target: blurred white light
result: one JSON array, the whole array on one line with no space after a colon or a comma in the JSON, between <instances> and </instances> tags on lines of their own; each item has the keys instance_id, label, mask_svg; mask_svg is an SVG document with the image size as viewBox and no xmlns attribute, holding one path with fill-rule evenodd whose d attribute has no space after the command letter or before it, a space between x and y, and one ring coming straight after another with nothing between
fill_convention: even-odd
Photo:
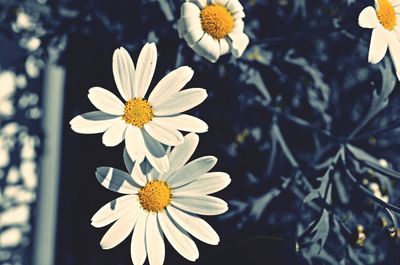
<instances>
[{"instance_id":1,"label":"blurred white light","mask_svg":"<svg viewBox=\"0 0 400 265\"><path fill-rule=\"evenodd\" d=\"M11 122L7 124L2 128L1 133L5 136L12 136L16 134L19 130L19 126L18 123L14 122Z\"/></svg>"},{"instance_id":2,"label":"blurred white light","mask_svg":"<svg viewBox=\"0 0 400 265\"><path fill-rule=\"evenodd\" d=\"M25 136L22 140L21 159L28 159L33 160L36 156L35 147L35 143L34 138L29 136Z\"/></svg>"},{"instance_id":3,"label":"blurred white light","mask_svg":"<svg viewBox=\"0 0 400 265\"><path fill-rule=\"evenodd\" d=\"M21 74L17 76L15 80L16 84L17 87L20 88L25 88L27 85L27 80L25 76L26 75Z\"/></svg>"},{"instance_id":4,"label":"blurred white light","mask_svg":"<svg viewBox=\"0 0 400 265\"><path fill-rule=\"evenodd\" d=\"M34 51L38 49L40 47L41 41L40 39L36 37L34 37L30 38L27 42L26 41L25 48L30 51Z\"/></svg>"},{"instance_id":5,"label":"blurred white light","mask_svg":"<svg viewBox=\"0 0 400 265\"><path fill-rule=\"evenodd\" d=\"M30 189L35 189L37 185L36 165L33 161L27 160L28 161L23 161L20 166L20 169L22 177L24 181L25 186Z\"/></svg>"},{"instance_id":6,"label":"blurred white light","mask_svg":"<svg viewBox=\"0 0 400 265\"><path fill-rule=\"evenodd\" d=\"M11 96L14 92L16 87L15 80L15 75L13 72L9 71L4 71L0 73L0 100L4 98L7 98Z\"/></svg>"},{"instance_id":7,"label":"blurred white light","mask_svg":"<svg viewBox=\"0 0 400 265\"><path fill-rule=\"evenodd\" d=\"M19 228L13 227L3 231L2 232L0 235L0 246L1 248L10 247L14 247L19 245L21 241L22 237L22 232Z\"/></svg>"},{"instance_id":8,"label":"blurred white light","mask_svg":"<svg viewBox=\"0 0 400 265\"><path fill-rule=\"evenodd\" d=\"M12 184L17 183L19 180L19 171L14 167L10 167L8 171L7 178L7 183Z\"/></svg>"},{"instance_id":9,"label":"blurred white light","mask_svg":"<svg viewBox=\"0 0 400 265\"><path fill-rule=\"evenodd\" d=\"M11 101L6 99L7 100L0 100L0 116L6 116L4 117L12 116L15 112L14 106L13 105Z\"/></svg>"},{"instance_id":10,"label":"blurred white light","mask_svg":"<svg viewBox=\"0 0 400 265\"><path fill-rule=\"evenodd\" d=\"M30 212L29 211L29 207L26 205L22 205L15 207L4 210L0 215L0 221L3 226L6 226L22 224L28 223L29 219Z\"/></svg>"},{"instance_id":11,"label":"blurred white light","mask_svg":"<svg viewBox=\"0 0 400 265\"><path fill-rule=\"evenodd\" d=\"M39 61L32 56L29 56L26 61L25 64L25 68L28 75L32 78L36 78L39 76L40 72L40 61Z\"/></svg>"},{"instance_id":12,"label":"blurred white light","mask_svg":"<svg viewBox=\"0 0 400 265\"><path fill-rule=\"evenodd\" d=\"M30 16L26 13L22 11L19 11L17 14L16 23L18 27L18 28L26 30L30 30L32 29L34 25Z\"/></svg>"},{"instance_id":13,"label":"blurred white light","mask_svg":"<svg viewBox=\"0 0 400 265\"><path fill-rule=\"evenodd\" d=\"M15 202L16 203L30 203L34 201L36 197L35 193L31 191L25 189L23 186L19 185L8 185L5 189L3 194L4 200L10 200Z\"/></svg>"},{"instance_id":14,"label":"blurred white light","mask_svg":"<svg viewBox=\"0 0 400 265\"><path fill-rule=\"evenodd\" d=\"M4 140L1 137L0 139L0 168L8 166L9 162L10 162L9 151L6 145L5 144Z\"/></svg>"}]
</instances>

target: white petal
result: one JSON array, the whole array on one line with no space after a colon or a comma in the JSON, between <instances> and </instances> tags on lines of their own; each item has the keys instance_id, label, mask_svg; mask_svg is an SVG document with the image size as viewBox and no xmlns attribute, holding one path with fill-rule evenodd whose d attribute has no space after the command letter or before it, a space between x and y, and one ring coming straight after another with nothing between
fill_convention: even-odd
<instances>
[{"instance_id":1,"label":"white petal","mask_svg":"<svg viewBox=\"0 0 400 265\"><path fill-rule=\"evenodd\" d=\"M244 30L244 23L242 19L236 19L234 22L234 26L233 31L236 32L243 32Z\"/></svg>"},{"instance_id":2,"label":"white petal","mask_svg":"<svg viewBox=\"0 0 400 265\"><path fill-rule=\"evenodd\" d=\"M180 25L181 29L180 28L181 34L182 35L186 35L184 34L197 31L201 30L200 31L204 32L201 25L201 21L200 16L181 16L181 18L179 20Z\"/></svg>"},{"instance_id":3,"label":"white petal","mask_svg":"<svg viewBox=\"0 0 400 265\"><path fill-rule=\"evenodd\" d=\"M236 19L243 19L245 16L245 12L244 14L243 10L238 12L234 14L233 13L233 18Z\"/></svg>"},{"instance_id":4,"label":"white petal","mask_svg":"<svg viewBox=\"0 0 400 265\"><path fill-rule=\"evenodd\" d=\"M107 90L103 88L99 87L94 87L90 89L89 88L89 92L88 97L92 104L98 109L106 113L114 115L122 115L124 112L124 105L114 94Z\"/></svg>"},{"instance_id":5,"label":"white petal","mask_svg":"<svg viewBox=\"0 0 400 265\"><path fill-rule=\"evenodd\" d=\"M227 3L227 8L231 14L234 14L243 10L243 7L238 0L230 0L228 4Z\"/></svg>"},{"instance_id":6,"label":"white petal","mask_svg":"<svg viewBox=\"0 0 400 265\"><path fill-rule=\"evenodd\" d=\"M220 55L219 43L218 40L212 38L209 34L205 33L201 39L193 46L191 48L199 55L204 57L213 63L217 61Z\"/></svg>"},{"instance_id":7,"label":"white petal","mask_svg":"<svg viewBox=\"0 0 400 265\"><path fill-rule=\"evenodd\" d=\"M198 7L202 9L203 8L207 5L207 0L189 0L189 2L191 2L197 5Z\"/></svg>"},{"instance_id":8,"label":"white petal","mask_svg":"<svg viewBox=\"0 0 400 265\"><path fill-rule=\"evenodd\" d=\"M157 51L155 43L147 43L142 49L139 56L137 63L137 67L136 72L134 83L134 97L144 98L152 79L155 69L157 61Z\"/></svg>"},{"instance_id":9,"label":"white petal","mask_svg":"<svg viewBox=\"0 0 400 265\"><path fill-rule=\"evenodd\" d=\"M178 115L170 116L161 116L153 118L154 122L163 126L169 126L181 131L200 133L203 133L208 131L208 126L205 122L198 118L190 115L184 114L176 114Z\"/></svg>"},{"instance_id":10,"label":"white petal","mask_svg":"<svg viewBox=\"0 0 400 265\"><path fill-rule=\"evenodd\" d=\"M217 158L212 156L204 156L192 161L179 169L170 176L168 177L168 181L172 188L176 188L184 185L192 181L193 181L213 168L217 162Z\"/></svg>"},{"instance_id":11,"label":"white petal","mask_svg":"<svg viewBox=\"0 0 400 265\"><path fill-rule=\"evenodd\" d=\"M120 119L120 117L112 115L99 111L93 111L95 112L90 112L79 115L75 117L70 121L71 129L78 133L85 134L90 134L101 133L107 130L116 120Z\"/></svg>"},{"instance_id":12,"label":"white petal","mask_svg":"<svg viewBox=\"0 0 400 265\"><path fill-rule=\"evenodd\" d=\"M215 245L219 244L219 236L215 231L207 222L195 215L184 212L172 206L168 206L167 209L168 213L175 222L185 230L192 235L198 239L208 244Z\"/></svg>"},{"instance_id":13,"label":"white petal","mask_svg":"<svg viewBox=\"0 0 400 265\"><path fill-rule=\"evenodd\" d=\"M149 264L154 265L162 265L164 261L165 255L165 247L162 233L157 220L157 214L150 213L148 217L146 227L146 247L148 255Z\"/></svg>"},{"instance_id":14,"label":"white petal","mask_svg":"<svg viewBox=\"0 0 400 265\"><path fill-rule=\"evenodd\" d=\"M243 53L249 43L249 39L247 35L245 33L241 32L233 32L228 35L230 40L231 40L231 50L234 57L239 58Z\"/></svg>"},{"instance_id":15,"label":"white petal","mask_svg":"<svg viewBox=\"0 0 400 265\"><path fill-rule=\"evenodd\" d=\"M181 5L181 16L200 16L200 11L199 7L195 4L190 2L186 2Z\"/></svg>"},{"instance_id":16,"label":"white petal","mask_svg":"<svg viewBox=\"0 0 400 265\"><path fill-rule=\"evenodd\" d=\"M159 223L165 236L178 253L187 259L191 261L195 261L199 257L199 253L197 248L195 244L188 234L184 231L176 226L170 219L170 218L164 210L158 216Z\"/></svg>"},{"instance_id":17,"label":"white petal","mask_svg":"<svg viewBox=\"0 0 400 265\"><path fill-rule=\"evenodd\" d=\"M230 46L227 40L225 39L227 38L223 38L219 40L220 50L220 54L221 56L228 53L230 50Z\"/></svg>"},{"instance_id":18,"label":"white petal","mask_svg":"<svg viewBox=\"0 0 400 265\"><path fill-rule=\"evenodd\" d=\"M155 139L163 144L173 146L181 144L183 141L183 135L175 128L170 125L164 126L166 125L161 124L156 121L153 120L145 125L144 127L147 132Z\"/></svg>"},{"instance_id":19,"label":"white petal","mask_svg":"<svg viewBox=\"0 0 400 265\"><path fill-rule=\"evenodd\" d=\"M221 214L227 211L228 209L227 203L221 199L212 196L196 195L190 196L174 196L171 204L180 209L184 211L196 214L207 215L216 215Z\"/></svg>"},{"instance_id":20,"label":"white petal","mask_svg":"<svg viewBox=\"0 0 400 265\"><path fill-rule=\"evenodd\" d=\"M124 148L123 155L123 157L124 163L128 171L128 173L131 173L133 169L134 164L134 160L132 159L131 158L128 154L126 148Z\"/></svg>"},{"instance_id":21,"label":"white petal","mask_svg":"<svg viewBox=\"0 0 400 265\"><path fill-rule=\"evenodd\" d=\"M126 129L128 125L127 126L126 122L121 119L116 121L107 129L107 130L103 135L102 137L102 141L105 146L115 146L119 144L124 140L125 132Z\"/></svg>"},{"instance_id":22,"label":"white petal","mask_svg":"<svg viewBox=\"0 0 400 265\"><path fill-rule=\"evenodd\" d=\"M374 29L373 28L371 39L369 51L368 60L371 63L375 64L381 61L384 56L385 56L388 46L388 37L384 28L380 26Z\"/></svg>"},{"instance_id":23,"label":"white petal","mask_svg":"<svg viewBox=\"0 0 400 265\"><path fill-rule=\"evenodd\" d=\"M191 46L194 50L193 46L195 46L202 38L205 34L205 32L201 29L197 29L195 30L194 30L187 32L183 35L183 37L187 43L190 48Z\"/></svg>"},{"instance_id":24,"label":"white petal","mask_svg":"<svg viewBox=\"0 0 400 265\"><path fill-rule=\"evenodd\" d=\"M163 78L160 81L155 87L151 93L148 100L153 107L163 102L180 91L188 82L192 79L194 72L189 66L183 66L176 69L169 73Z\"/></svg>"},{"instance_id":25,"label":"white petal","mask_svg":"<svg viewBox=\"0 0 400 265\"><path fill-rule=\"evenodd\" d=\"M226 4L231 0L211 0L211 3L215 4L219 4L224 6L228 5Z\"/></svg>"},{"instance_id":26,"label":"white petal","mask_svg":"<svg viewBox=\"0 0 400 265\"><path fill-rule=\"evenodd\" d=\"M228 174L223 172L211 172L203 175L199 177L194 181L188 184L175 189L174 191L174 195L179 196L179 195L192 194L205 195L217 192L223 189L228 186L231 180Z\"/></svg>"},{"instance_id":27,"label":"white petal","mask_svg":"<svg viewBox=\"0 0 400 265\"><path fill-rule=\"evenodd\" d=\"M157 180L159 180L162 175L163 174L161 174L157 171L154 169L152 169L147 175L148 181Z\"/></svg>"},{"instance_id":28,"label":"white petal","mask_svg":"<svg viewBox=\"0 0 400 265\"><path fill-rule=\"evenodd\" d=\"M137 195L124 195L106 204L99 209L93 216L91 220L91 225L95 227L103 227L110 224L123 216L128 213L135 214L138 209L139 211L139 204L138 200Z\"/></svg>"},{"instance_id":29,"label":"white petal","mask_svg":"<svg viewBox=\"0 0 400 265\"><path fill-rule=\"evenodd\" d=\"M135 265L141 265L145 262L147 254L145 240L146 225L148 214L148 213L142 210L138 216L137 222L132 236L131 245L131 255L132 263Z\"/></svg>"},{"instance_id":30,"label":"white petal","mask_svg":"<svg viewBox=\"0 0 400 265\"><path fill-rule=\"evenodd\" d=\"M180 91L175 97L153 108L153 113L157 116L161 116L172 115L180 113L190 109L198 105L204 101L207 97L207 93L205 89L199 88L191 88Z\"/></svg>"},{"instance_id":31,"label":"white petal","mask_svg":"<svg viewBox=\"0 0 400 265\"><path fill-rule=\"evenodd\" d=\"M126 148L128 153L131 158L135 158L138 163L140 163L143 161L146 151L146 149L143 137L140 128L133 126L128 126L125 133L125 138Z\"/></svg>"},{"instance_id":32,"label":"white petal","mask_svg":"<svg viewBox=\"0 0 400 265\"><path fill-rule=\"evenodd\" d=\"M140 163L136 163L134 167L133 168L131 175L137 183L141 186L145 186L147 182L147 178L146 177L143 173L140 165L138 164Z\"/></svg>"},{"instance_id":33,"label":"white petal","mask_svg":"<svg viewBox=\"0 0 400 265\"><path fill-rule=\"evenodd\" d=\"M135 225L137 219L137 215L133 213L128 213L122 217L117 220L106 233L103 237L100 243L101 247L104 249L110 249L116 246L122 242L123 240L127 238L132 231Z\"/></svg>"},{"instance_id":34,"label":"white petal","mask_svg":"<svg viewBox=\"0 0 400 265\"><path fill-rule=\"evenodd\" d=\"M113 56L113 73L116 84L119 91L123 99L127 101L133 97L133 87L135 76L135 70L133 62L128 52L122 47L115 50Z\"/></svg>"},{"instance_id":35,"label":"white petal","mask_svg":"<svg viewBox=\"0 0 400 265\"><path fill-rule=\"evenodd\" d=\"M170 164L170 168L169 173L173 173L174 172L178 169L182 167L183 167L193 154L196 149L197 146L199 141L199 136L193 133L189 133L191 134L187 134L184 138L184 143L174 148L169 155Z\"/></svg>"},{"instance_id":36,"label":"white petal","mask_svg":"<svg viewBox=\"0 0 400 265\"><path fill-rule=\"evenodd\" d=\"M100 184L106 188L115 192L126 194L135 194L138 192L139 184L135 183L132 177L127 173L120 170L109 167L99 167L96 171L96 177Z\"/></svg>"},{"instance_id":37,"label":"white petal","mask_svg":"<svg viewBox=\"0 0 400 265\"><path fill-rule=\"evenodd\" d=\"M389 39L389 49L392 60L394 64L397 77L400 81L400 42L396 37L394 33L391 33Z\"/></svg>"},{"instance_id":38,"label":"white petal","mask_svg":"<svg viewBox=\"0 0 400 265\"><path fill-rule=\"evenodd\" d=\"M379 22L378 18L377 17L376 10L371 6L364 8L359 15L358 22L360 26L360 27L367 28L375 28L378 26Z\"/></svg>"},{"instance_id":39,"label":"white petal","mask_svg":"<svg viewBox=\"0 0 400 265\"><path fill-rule=\"evenodd\" d=\"M145 142L146 150L146 157L150 163L158 172L163 173L169 170L169 164L168 157L164 148L161 143L160 143L154 139L144 130L142 130L143 137Z\"/></svg>"}]
</instances>

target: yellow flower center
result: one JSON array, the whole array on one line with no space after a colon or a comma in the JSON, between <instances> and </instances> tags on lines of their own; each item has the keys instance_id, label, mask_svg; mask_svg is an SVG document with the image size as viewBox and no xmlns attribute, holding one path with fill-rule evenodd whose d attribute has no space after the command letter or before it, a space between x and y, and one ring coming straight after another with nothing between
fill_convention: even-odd
<instances>
[{"instance_id":1,"label":"yellow flower center","mask_svg":"<svg viewBox=\"0 0 400 265\"><path fill-rule=\"evenodd\" d=\"M153 116L153 112L152 107L148 102L147 100L140 98L135 98L130 100L125 104L124 113L122 117L126 122L135 126L141 128L147 123L152 120Z\"/></svg>"},{"instance_id":2,"label":"yellow flower center","mask_svg":"<svg viewBox=\"0 0 400 265\"><path fill-rule=\"evenodd\" d=\"M170 186L166 182L162 181L149 181L144 187L140 189L138 194L140 203L145 210L153 212L157 212L162 211L165 207L169 205L171 200L172 195Z\"/></svg>"},{"instance_id":3,"label":"yellow flower center","mask_svg":"<svg viewBox=\"0 0 400 265\"><path fill-rule=\"evenodd\" d=\"M377 15L378 18L382 26L386 29L390 31L394 29L397 23L397 19L395 10L393 6L389 0L378 0Z\"/></svg>"},{"instance_id":4,"label":"yellow flower center","mask_svg":"<svg viewBox=\"0 0 400 265\"><path fill-rule=\"evenodd\" d=\"M215 39L219 39L223 38L229 34L233 30L234 24L234 20L232 15L224 6L217 4L207 5L201 12L200 16L202 29L210 35Z\"/></svg>"}]
</instances>

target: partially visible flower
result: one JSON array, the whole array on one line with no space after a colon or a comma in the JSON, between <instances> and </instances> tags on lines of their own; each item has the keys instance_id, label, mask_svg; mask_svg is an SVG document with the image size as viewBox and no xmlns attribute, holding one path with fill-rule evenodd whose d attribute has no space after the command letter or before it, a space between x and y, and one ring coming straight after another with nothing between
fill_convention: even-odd
<instances>
[{"instance_id":1,"label":"partially visible flower","mask_svg":"<svg viewBox=\"0 0 400 265\"><path fill-rule=\"evenodd\" d=\"M0 118L3 117L8 117L14 114L15 110L14 106L13 105L12 95L13 95L16 88L15 78L15 73L10 71L2 71L4 72L0 72Z\"/></svg>"},{"instance_id":2,"label":"partially visible flower","mask_svg":"<svg viewBox=\"0 0 400 265\"><path fill-rule=\"evenodd\" d=\"M184 143L174 148L168 155L171 165L169 171L164 174L160 174L145 163L139 165L131 160L124 151L124 160L129 173L109 167L101 167L97 169L96 176L98 181L106 188L124 195L106 204L94 214L90 223L95 227L103 227L115 222L102 238L100 244L103 249L109 249L118 245L132 233L131 246L131 257L134 265L143 264L147 256L150 264L163 264L165 255L164 235L178 253L190 261L194 261L200 256L196 245L189 234L208 244L215 245L219 244L219 237L212 227L197 215L216 215L224 213L228 208L226 202L216 197L209 195L225 188L230 182L230 176L223 172L209 172L217 162L216 158L212 156L201 157L186 164L194 152L198 144L199 138L196 134L190 133L184 137Z\"/></svg>"},{"instance_id":3,"label":"partially visible flower","mask_svg":"<svg viewBox=\"0 0 400 265\"><path fill-rule=\"evenodd\" d=\"M246 16L243 11L243 7L238 0L189 0L181 5L181 17L178 21L178 29L179 37L185 39L188 44L194 51L212 62L216 62L220 56L231 52L235 58L240 57L246 48L249 42L249 38L244 32L244 23L242 19Z\"/></svg>"},{"instance_id":4,"label":"partially visible flower","mask_svg":"<svg viewBox=\"0 0 400 265\"><path fill-rule=\"evenodd\" d=\"M38 78L40 74L41 69L44 68L44 62L41 60L31 55L31 56L28 57L25 62L25 68L26 72L30 78Z\"/></svg>"},{"instance_id":5,"label":"partially visible flower","mask_svg":"<svg viewBox=\"0 0 400 265\"><path fill-rule=\"evenodd\" d=\"M16 22L16 26L20 29L26 30L30 30L33 29L34 25L33 21L32 23L32 18L26 13L23 11L18 11L17 13Z\"/></svg>"},{"instance_id":6,"label":"partially visible flower","mask_svg":"<svg viewBox=\"0 0 400 265\"><path fill-rule=\"evenodd\" d=\"M375 0L375 8L371 6L367 7L360 12L358 22L361 27L373 29L370 44L368 59L369 62L375 64L382 60L386 53L388 48L393 61L398 79L400 80L400 27L399 21L400 7L400 1L396 0Z\"/></svg>"},{"instance_id":7,"label":"partially visible flower","mask_svg":"<svg viewBox=\"0 0 400 265\"><path fill-rule=\"evenodd\" d=\"M201 133L208 130L207 124L198 118L181 113L198 105L206 99L207 93L205 89L199 88L182 89L192 78L194 71L189 67L183 66L171 72L159 81L146 100L146 95L154 73L157 59L156 45L152 43L144 46L139 56L136 69L130 56L124 48L117 49L113 56L113 74L119 92L124 102L108 90L100 87L89 88L89 99L99 111L90 112L77 116L70 121L71 127L75 132L85 134L104 133L102 139L104 146L116 146L125 140L126 149L131 158L140 164L146 158L154 168L160 172L167 172L169 164L164 145L173 146L181 144L183 139L182 131Z\"/></svg>"},{"instance_id":8,"label":"partially visible flower","mask_svg":"<svg viewBox=\"0 0 400 265\"><path fill-rule=\"evenodd\" d=\"M389 202L389 198L388 195L383 195L381 191L381 188L378 183L374 182L373 182L369 184L369 188L377 198L387 203Z\"/></svg>"},{"instance_id":9,"label":"partially visible flower","mask_svg":"<svg viewBox=\"0 0 400 265\"><path fill-rule=\"evenodd\" d=\"M30 51L34 51L38 49L40 47L41 41L40 39L36 37L33 37L27 40L22 39L22 41L26 41L22 43L21 42L21 46L25 47L26 49Z\"/></svg>"}]
</instances>

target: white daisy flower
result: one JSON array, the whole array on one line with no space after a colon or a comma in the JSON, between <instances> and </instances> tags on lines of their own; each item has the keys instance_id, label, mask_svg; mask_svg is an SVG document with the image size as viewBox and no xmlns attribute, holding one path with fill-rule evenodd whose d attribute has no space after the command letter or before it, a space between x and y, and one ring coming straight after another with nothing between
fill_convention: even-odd
<instances>
[{"instance_id":1,"label":"white daisy flower","mask_svg":"<svg viewBox=\"0 0 400 265\"><path fill-rule=\"evenodd\" d=\"M102 139L103 144L107 146L116 146L125 139L126 149L131 158L140 163L146 158L154 168L161 172L167 172L169 164L164 145L173 146L181 144L184 138L180 131L184 131L200 133L208 130L207 124L196 117L181 113L198 105L206 99L207 93L205 89L199 88L191 88L180 91L191 79L194 72L190 67L183 66L171 72L161 79L146 100L145 97L154 73L157 59L156 45L152 43L144 46L139 56L136 69L127 51L123 48L117 49L113 56L113 73L118 90L124 101L122 101L110 91L100 87L94 87L89 90L89 100L99 111L90 112L77 116L70 121L71 127L75 132L86 134L104 133Z\"/></svg>"},{"instance_id":2,"label":"white daisy flower","mask_svg":"<svg viewBox=\"0 0 400 265\"><path fill-rule=\"evenodd\" d=\"M371 6L367 7L361 11L358 21L361 27L373 29L371 39L368 58L369 62L375 64L381 61L385 55L388 48L393 61L398 79L400 80L400 22L399 18L400 10L400 0L375 0L375 8Z\"/></svg>"},{"instance_id":3,"label":"white daisy flower","mask_svg":"<svg viewBox=\"0 0 400 265\"><path fill-rule=\"evenodd\" d=\"M238 0L187 0L181 7L181 17L178 21L178 29L179 37L185 39L188 44L194 51L212 62L216 62L220 56L231 52L236 59L241 56L249 42L249 38L244 32L244 23L242 19L246 16L243 11L243 7Z\"/></svg>"},{"instance_id":4,"label":"white daisy flower","mask_svg":"<svg viewBox=\"0 0 400 265\"><path fill-rule=\"evenodd\" d=\"M210 225L197 215L217 215L226 212L228 207L226 202L218 198L209 195L225 188L231 181L228 174L221 172L209 172L217 162L216 158L212 156L201 157L186 164L196 148L200 138L195 134L191 133L184 137L184 143L174 148L168 155L170 162L170 170L163 175L152 169L146 161L139 166L131 160L124 151L124 160L129 173L109 167L101 167L97 169L96 176L99 182L106 188L124 195L106 204L97 211L92 218L91 223L94 227L103 227L115 222L102 238L100 244L103 249L109 249L115 247L124 240L132 233L131 244L131 257L134 265L143 264L147 256L150 264L163 264L165 255L164 235L178 253L190 261L194 261L200 256L196 245L189 234L208 244L215 245L219 244L219 236Z\"/></svg>"}]
</instances>

